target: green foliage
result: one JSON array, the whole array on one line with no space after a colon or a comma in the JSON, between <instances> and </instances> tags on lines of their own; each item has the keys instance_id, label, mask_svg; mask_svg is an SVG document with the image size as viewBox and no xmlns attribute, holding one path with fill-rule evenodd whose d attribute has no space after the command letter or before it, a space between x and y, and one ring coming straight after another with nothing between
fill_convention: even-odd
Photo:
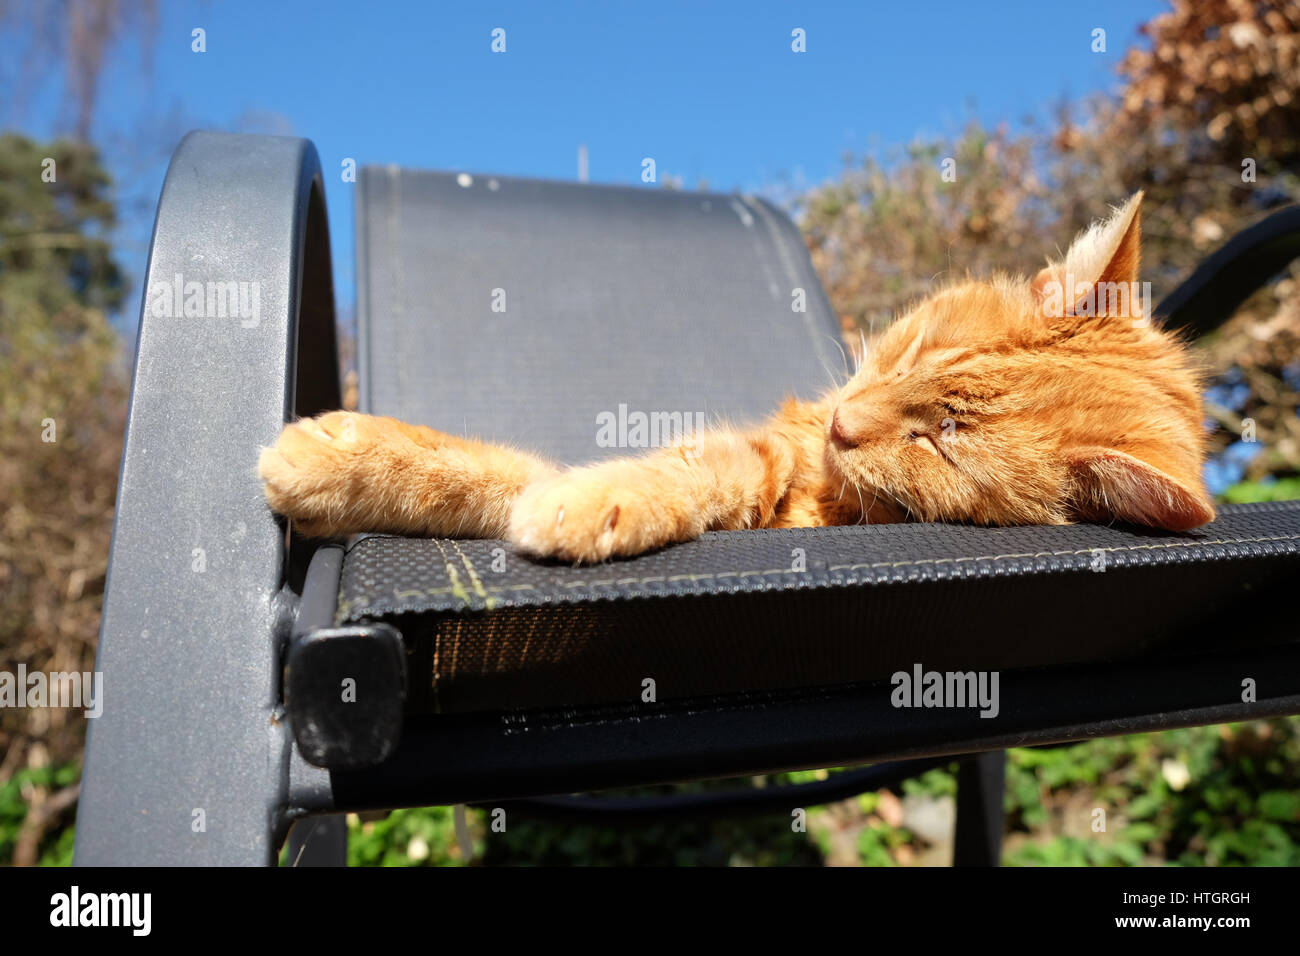
<instances>
[{"instance_id":1,"label":"green foliage","mask_svg":"<svg viewBox=\"0 0 1300 956\"><path fill-rule=\"evenodd\" d=\"M0 864L11 863L28 815L29 801L33 793L46 794L74 786L79 782L80 768L75 764L65 764L58 766L45 766L21 769L0 784ZM63 814L68 825L61 829L53 827L46 828L39 841L37 862L41 865L60 866L71 866L74 834L71 822L72 813L70 809Z\"/></svg>"},{"instance_id":2,"label":"green foliage","mask_svg":"<svg viewBox=\"0 0 1300 956\"><path fill-rule=\"evenodd\" d=\"M1138 865L1141 861L1141 849L1132 843L1107 844L1064 835L1044 844L1027 846L1015 858L1004 862L1014 865L1056 866L1093 866Z\"/></svg>"},{"instance_id":3,"label":"green foliage","mask_svg":"<svg viewBox=\"0 0 1300 956\"><path fill-rule=\"evenodd\" d=\"M126 292L124 276L112 257L108 234L116 222L109 179L94 148L67 140L43 144L13 133L0 134L0 286L8 306L12 297L19 297L49 316L57 316L71 304L107 312L120 307Z\"/></svg>"},{"instance_id":4,"label":"green foliage","mask_svg":"<svg viewBox=\"0 0 1300 956\"><path fill-rule=\"evenodd\" d=\"M1241 482L1226 489L1223 496L1224 500L1230 503L1247 503L1291 500L1300 499L1300 477L1285 477L1271 482Z\"/></svg>"},{"instance_id":5,"label":"green foliage","mask_svg":"<svg viewBox=\"0 0 1300 956\"><path fill-rule=\"evenodd\" d=\"M354 817L350 822L348 857L350 866L374 865L391 866L432 866L463 865L455 833L452 807L396 810L385 819L363 823ZM481 852L481 843L475 846Z\"/></svg>"},{"instance_id":6,"label":"green foliage","mask_svg":"<svg viewBox=\"0 0 1300 956\"><path fill-rule=\"evenodd\" d=\"M899 865L894 855L898 848L910 842L911 835L907 830L884 824L864 827L859 833L858 848L862 866L894 866Z\"/></svg>"},{"instance_id":7,"label":"green foliage","mask_svg":"<svg viewBox=\"0 0 1300 956\"><path fill-rule=\"evenodd\" d=\"M955 797L957 793L957 783L956 774L952 770L936 768L931 770L916 778L903 781L902 788L905 795L922 795L932 797Z\"/></svg>"},{"instance_id":8,"label":"green foliage","mask_svg":"<svg viewBox=\"0 0 1300 956\"><path fill-rule=\"evenodd\" d=\"M677 821L622 828L576 824L559 824L521 817L507 818L505 833L490 833L486 814L474 810L477 833L483 833L483 862L488 865L532 864L539 865L764 866L810 865L821 859L807 834L793 832L789 813L708 821ZM678 788L648 788L625 792L642 796L676 789L683 792L712 792L754 785L750 780L727 780L685 784Z\"/></svg>"},{"instance_id":9,"label":"green foliage","mask_svg":"<svg viewBox=\"0 0 1300 956\"><path fill-rule=\"evenodd\" d=\"M1188 865L1300 865L1300 796L1293 791L1294 768L1300 760L1300 719L1291 718L1105 739L1059 748L1010 751L1006 796L1009 837L1005 863L1023 865L1127 865L1165 863ZM1105 830L1095 828L1103 811Z\"/></svg>"}]
</instances>

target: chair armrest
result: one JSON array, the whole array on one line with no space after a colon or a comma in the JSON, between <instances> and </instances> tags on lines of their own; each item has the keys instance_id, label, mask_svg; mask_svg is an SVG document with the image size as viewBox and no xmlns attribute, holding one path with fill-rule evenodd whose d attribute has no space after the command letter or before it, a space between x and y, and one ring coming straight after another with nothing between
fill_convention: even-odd
<instances>
[{"instance_id":1,"label":"chair armrest","mask_svg":"<svg viewBox=\"0 0 1300 956\"><path fill-rule=\"evenodd\" d=\"M319 160L311 143L302 139L195 132L186 137L173 155L159 202L146 277L97 662L105 677L105 711L90 725L76 844L77 864L265 864L273 858L287 772L290 736L277 717L280 653L294 609L292 593L283 588L288 565L285 530L263 502L256 474L257 453L291 416L339 406L339 390L328 233Z\"/></svg>"},{"instance_id":2,"label":"chair armrest","mask_svg":"<svg viewBox=\"0 0 1300 956\"><path fill-rule=\"evenodd\" d=\"M1167 328L1185 330L1194 336L1204 335L1223 324L1248 297L1300 255L1300 206L1288 206L1240 232L1198 266L1188 278L1158 304L1155 311Z\"/></svg>"}]
</instances>

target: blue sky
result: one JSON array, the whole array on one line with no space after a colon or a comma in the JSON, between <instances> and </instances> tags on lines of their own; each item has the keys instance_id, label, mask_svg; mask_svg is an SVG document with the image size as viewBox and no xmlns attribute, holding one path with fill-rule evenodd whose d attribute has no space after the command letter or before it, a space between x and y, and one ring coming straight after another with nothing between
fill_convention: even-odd
<instances>
[{"instance_id":1,"label":"blue sky","mask_svg":"<svg viewBox=\"0 0 1300 956\"><path fill-rule=\"evenodd\" d=\"M843 153L883 152L921 136L954 135L973 114L986 122L1042 117L1058 99L1117 89L1116 66L1128 46L1143 42L1136 27L1168 6L1158 0L1093 0L1088 4L915 2L823 4L591 3L540 2L505 4L164 1L148 74L137 37L117 47L102 83L93 134L117 180L125 205L118 252L138 288L168 150L185 130L198 127L300 135L315 141L326 172L337 290L343 304L354 299L351 187L339 175L341 161L576 179L578 145L587 144L592 182L640 183L642 157L655 157L659 173L720 189L776 194L824 181L842 168ZM20 104L0 95L0 124L43 138L67 126L59 71ZM7 83L24 52L22 30L0 33L0 83ZM791 52L791 30L806 30L807 53ZM191 29L206 30L206 53L191 52ZM1091 52L1092 30L1106 29L1107 53ZM506 30L506 53L491 52L491 30Z\"/></svg>"}]
</instances>

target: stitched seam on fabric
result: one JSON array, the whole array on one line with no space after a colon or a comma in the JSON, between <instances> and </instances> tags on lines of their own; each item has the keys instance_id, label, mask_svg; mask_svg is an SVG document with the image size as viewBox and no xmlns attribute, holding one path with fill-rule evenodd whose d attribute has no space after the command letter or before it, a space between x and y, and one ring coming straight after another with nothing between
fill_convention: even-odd
<instances>
[{"instance_id":1,"label":"stitched seam on fabric","mask_svg":"<svg viewBox=\"0 0 1300 956\"><path fill-rule=\"evenodd\" d=\"M742 195L738 197L745 207L762 220L792 289L804 283L798 267L792 259L786 246L785 239L772 215L761 201ZM824 364L828 363L833 367L837 356L828 352L819 329L815 325L812 311L806 308L802 311L805 330L809 335L814 348L819 358ZM842 354L839 361L843 362Z\"/></svg>"},{"instance_id":2,"label":"stitched seam on fabric","mask_svg":"<svg viewBox=\"0 0 1300 956\"><path fill-rule=\"evenodd\" d=\"M451 582L453 595L460 599L467 609L470 605L469 595L460 583L458 576L441 542L437 538L433 540L444 560L446 570ZM442 644L442 634L440 629L435 640L434 657L434 666L430 676L431 688L434 698L435 712L442 712L438 692ZM459 641L452 641L452 658L450 664L450 671L455 674L460 645Z\"/></svg>"},{"instance_id":3,"label":"stitched seam on fabric","mask_svg":"<svg viewBox=\"0 0 1300 956\"><path fill-rule=\"evenodd\" d=\"M389 327L401 338L401 353L396 363L397 393L404 400L407 394L405 357L412 354L406 338L407 325L404 314L404 273L400 248L401 171L391 164L387 169L390 186L385 224L389 243L388 252L391 258L389 274L391 283L391 304L393 320Z\"/></svg>"},{"instance_id":4,"label":"stitched seam on fabric","mask_svg":"<svg viewBox=\"0 0 1300 956\"><path fill-rule=\"evenodd\" d=\"M496 605L496 599L490 595L482 583L470 559L462 549L457 541L453 539L450 543L460 557L469 575L472 584L479 596L484 600L487 610L492 610Z\"/></svg>"},{"instance_id":5,"label":"stitched seam on fabric","mask_svg":"<svg viewBox=\"0 0 1300 956\"><path fill-rule=\"evenodd\" d=\"M1035 558L1090 555L1097 551L1108 553L1138 552L1285 541L1300 541L1300 534L1205 541L1177 542L1154 545L1139 545L1044 552L1030 552L955 558L923 559L913 561L868 563L830 566L825 571L860 570L980 562L995 562ZM561 582L546 586L574 590L578 589L653 583L798 574L802 573L783 568L777 569L636 577L595 581ZM423 590L393 592L395 599L426 597L431 598L452 595L460 599L467 610L471 605L468 593L460 583L439 539L431 539L442 553L454 587ZM484 587L479 581L475 587L486 601L488 592L499 593L539 589L539 585L525 584ZM362 607L372 604L368 599L358 598L346 603L347 608ZM413 610L408 608L391 608L389 613Z\"/></svg>"},{"instance_id":6,"label":"stitched seam on fabric","mask_svg":"<svg viewBox=\"0 0 1300 956\"><path fill-rule=\"evenodd\" d=\"M469 606L471 602L469 594L462 583L440 539L431 539L440 552L444 562L444 567L449 577L451 593L460 598L465 605Z\"/></svg>"},{"instance_id":7,"label":"stitched seam on fabric","mask_svg":"<svg viewBox=\"0 0 1300 956\"><path fill-rule=\"evenodd\" d=\"M992 561L1046 557L1090 555L1098 551L1108 553L1150 551L1229 544L1261 543L1275 541L1300 541L1300 535L1287 535L1240 539L1224 539L1211 541L1175 542L1160 544L1117 547L1098 547L1066 551L1025 553L965 558L923 559L911 562L842 565L830 566L828 570L858 569L875 567L957 563L968 561Z\"/></svg>"},{"instance_id":8,"label":"stitched seam on fabric","mask_svg":"<svg viewBox=\"0 0 1300 956\"><path fill-rule=\"evenodd\" d=\"M994 562L1032 558L1089 555L1097 551L1113 553L1200 547L1213 545L1259 543L1274 541L1300 541L1300 534L1243 539L1229 539L1210 541L1176 542L1158 545L1145 545L1048 552L1029 552L969 557L924 559L893 562L882 562L827 566L826 571L833 571L928 566L969 562ZM596 581L556 582L559 587L573 588L674 581L802 573L786 568L776 569L690 574Z\"/></svg>"},{"instance_id":9,"label":"stitched seam on fabric","mask_svg":"<svg viewBox=\"0 0 1300 956\"><path fill-rule=\"evenodd\" d=\"M441 704L439 690L441 685L439 680L442 646L443 642L441 629L435 629L434 634L430 672L428 678L434 713L441 713Z\"/></svg>"}]
</instances>

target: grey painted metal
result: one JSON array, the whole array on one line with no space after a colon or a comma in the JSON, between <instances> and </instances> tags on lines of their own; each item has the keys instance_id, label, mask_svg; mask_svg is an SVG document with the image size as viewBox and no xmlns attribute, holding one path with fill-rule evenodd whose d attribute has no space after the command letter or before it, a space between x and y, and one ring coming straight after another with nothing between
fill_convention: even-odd
<instances>
[{"instance_id":1,"label":"grey painted metal","mask_svg":"<svg viewBox=\"0 0 1300 956\"><path fill-rule=\"evenodd\" d=\"M285 810L291 740L278 712L280 652L293 614L293 594L282 588L286 575L285 532L263 502L255 470L258 447L271 443L288 416L338 406L338 386L328 239L318 157L306 140L200 132L187 135L172 159L160 200L150 253L97 663L104 675L105 711L90 727L76 842L77 864L269 864L289 822ZM249 307L243 317L221 317L206 283L243 283ZM191 307L206 314L185 316L186 282L203 284ZM180 276L181 317L163 314Z\"/></svg>"},{"instance_id":2,"label":"grey painted metal","mask_svg":"<svg viewBox=\"0 0 1300 956\"><path fill-rule=\"evenodd\" d=\"M458 433L512 443L571 464L629 450L598 440L597 416L643 415L676 414L741 422L767 416L790 393L813 398L845 374L839 327L811 265L805 244L789 217L764 201L744 196L570 183L365 166L358 180L358 332L361 409Z\"/></svg>"}]
</instances>

